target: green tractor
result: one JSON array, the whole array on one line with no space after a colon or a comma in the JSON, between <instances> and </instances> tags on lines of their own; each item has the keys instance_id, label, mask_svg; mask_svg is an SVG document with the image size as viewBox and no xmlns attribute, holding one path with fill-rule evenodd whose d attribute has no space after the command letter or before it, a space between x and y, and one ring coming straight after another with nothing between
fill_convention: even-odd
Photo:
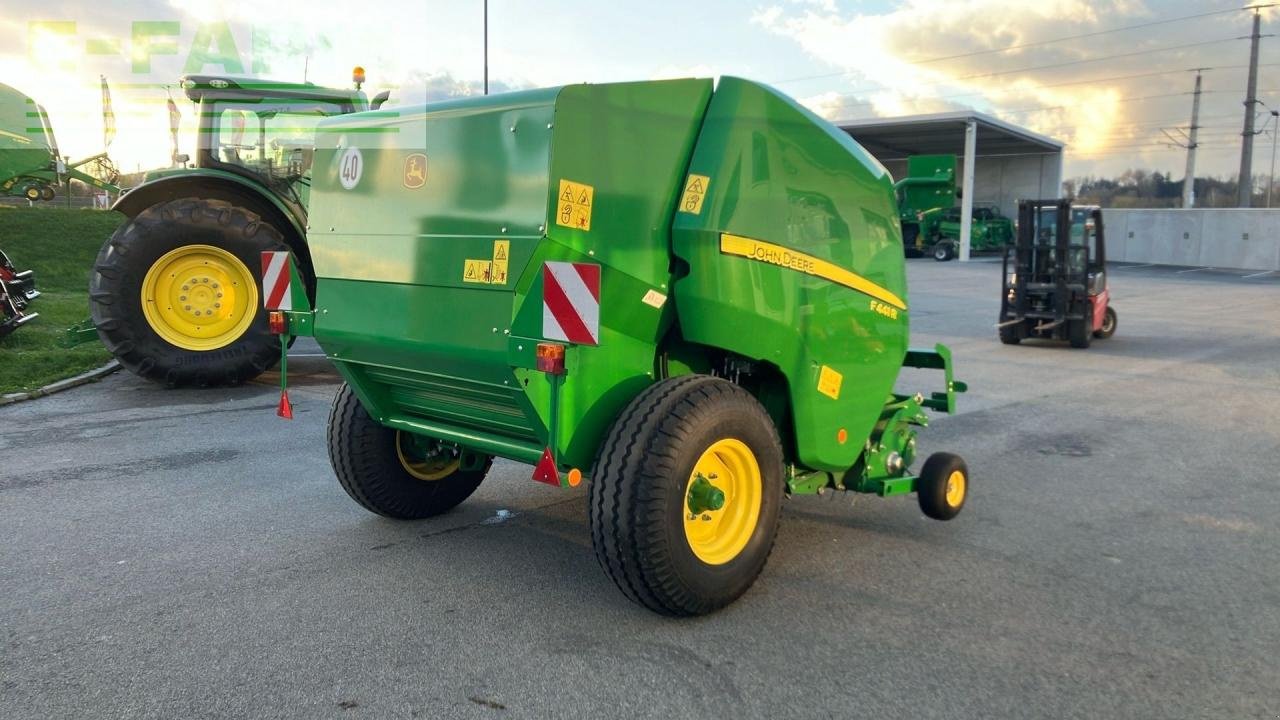
<instances>
[{"instance_id":1,"label":"green tractor","mask_svg":"<svg viewBox=\"0 0 1280 720\"><path fill-rule=\"evenodd\" d=\"M55 200L58 186L72 178L102 190L118 194L118 173L105 153L74 162L68 162L61 157L54 132L45 108L21 92L7 85L0 84L0 196L23 197L31 202ZM96 174L87 173L88 168Z\"/></svg>"},{"instance_id":2,"label":"green tractor","mask_svg":"<svg viewBox=\"0 0 1280 720\"><path fill-rule=\"evenodd\" d=\"M275 364L279 341L268 332L256 267L264 250L289 250L296 259L307 293L315 292L311 254L305 237L316 124L326 117L378 109L389 97L383 92L370 102L361 89L365 71L355 68L355 89L331 89L308 83L286 83L239 77L192 75L180 80L186 96L200 108L195 166L149 172L143 183L123 196L113 208L129 218L99 251L90 284L92 322L103 343L122 365L139 376L174 386L234 385L251 379Z\"/></svg>"},{"instance_id":3,"label":"green tractor","mask_svg":"<svg viewBox=\"0 0 1280 720\"><path fill-rule=\"evenodd\" d=\"M968 468L956 454L933 453L918 472L916 430L929 422L927 410L953 412L964 383L954 380L947 348L908 349L910 316L898 210L890 177L862 146L791 99L759 83L725 77L548 88L408 107L394 121L369 113L326 119L318 129L307 258L292 258L315 275L314 294L285 251L262 258L269 323L282 354L290 336L313 336L344 380L329 413L328 452L338 480L353 500L372 512L404 521L435 516L463 502L485 478L495 457L534 465L533 479L561 488L587 481L592 542L601 567L629 599L662 614L708 613L734 600L754 582L771 550L786 495L849 491L885 497L915 494L923 515L946 521L962 510L969 486ZM903 366L940 370L946 384L931 395L894 390ZM282 372L281 416L291 414Z\"/></svg>"},{"instance_id":4,"label":"green tractor","mask_svg":"<svg viewBox=\"0 0 1280 720\"><path fill-rule=\"evenodd\" d=\"M904 250L906 257L922 257L929 248L931 239L936 236L939 217L947 209L954 205L957 194L955 180L956 156L948 154L938 155L919 155L907 157L907 175L893 184L897 199Z\"/></svg>"},{"instance_id":5,"label":"green tractor","mask_svg":"<svg viewBox=\"0 0 1280 720\"><path fill-rule=\"evenodd\" d=\"M974 203L970 227L970 253L991 253L1003 251L1013 240L1014 224L1010 219L1002 214L997 206L991 203ZM934 221L929 229L931 253L936 261L947 261L957 257L961 233L961 208L953 207L934 214Z\"/></svg>"}]
</instances>

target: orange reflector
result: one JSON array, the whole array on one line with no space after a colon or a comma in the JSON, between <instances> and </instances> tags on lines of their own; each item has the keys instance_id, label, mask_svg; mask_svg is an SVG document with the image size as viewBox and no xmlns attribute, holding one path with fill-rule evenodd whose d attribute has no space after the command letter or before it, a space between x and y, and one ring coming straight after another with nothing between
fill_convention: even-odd
<instances>
[{"instance_id":1,"label":"orange reflector","mask_svg":"<svg viewBox=\"0 0 1280 720\"><path fill-rule=\"evenodd\" d=\"M848 439L848 434L846 428L840 428L838 431L836 436L838 443L842 445L846 443Z\"/></svg>"},{"instance_id":2,"label":"orange reflector","mask_svg":"<svg viewBox=\"0 0 1280 720\"><path fill-rule=\"evenodd\" d=\"M270 311L268 317L269 331L273 334L280 335L285 333L287 329L287 323L283 312L279 311Z\"/></svg>"},{"instance_id":3,"label":"orange reflector","mask_svg":"<svg viewBox=\"0 0 1280 720\"><path fill-rule=\"evenodd\" d=\"M536 354L537 370L547 373L559 375L565 373L565 346L554 343L539 343L536 347Z\"/></svg>"},{"instance_id":4,"label":"orange reflector","mask_svg":"<svg viewBox=\"0 0 1280 720\"><path fill-rule=\"evenodd\" d=\"M572 468L567 475L567 482L570 487L577 487L581 482L582 478L582 474L580 470L576 468Z\"/></svg>"},{"instance_id":5,"label":"orange reflector","mask_svg":"<svg viewBox=\"0 0 1280 720\"><path fill-rule=\"evenodd\" d=\"M361 66L357 66L353 68L352 81L355 83L363 84L366 80L366 76L365 69Z\"/></svg>"}]
</instances>

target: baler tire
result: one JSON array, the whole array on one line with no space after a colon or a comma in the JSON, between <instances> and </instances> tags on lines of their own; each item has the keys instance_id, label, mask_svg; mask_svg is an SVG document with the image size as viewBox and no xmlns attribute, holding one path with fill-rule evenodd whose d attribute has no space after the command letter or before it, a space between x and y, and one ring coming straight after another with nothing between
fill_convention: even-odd
<instances>
[{"instance_id":1,"label":"baler tire","mask_svg":"<svg viewBox=\"0 0 1280 720\"><path fill-rule=\"evenodd\" d=\"M447 512L466 500L483 481L492 464L492 458L487 458L481 469L469 470L456 469L450 474L437 480L421 480L409 474L397 456L397 433L372 418L346 383L339 388L332 405L327 426L327 443L331 465L341 485L350 497L367 510L385 517L401 520L423 519Z\"/></svg>"},{"instance_id":2,"label":"baler tire","mask_svg":"<svg viewBox=\"0 0 1280 720\"><path fill-rule=\"evenodd\" d=\"M1116 329L1118 320L1116 312L1108 305L1104 312L1104 320L1101 328L1093 333L1094 337L1100 339L1107 339L1113 336Z\"/></svg>"},{"instance_id":3,"label":"baler tire","mask_svg":"<svg viewBox=\"0 0 1280 720\"><path fill-rule=\"evenodd\" d=\"M40 186L30 185L25 188L22 195L29 201L33 202L41 200L42 194Z\"/></svg>"},{"instance_id":4,"label":"baler tire","mask_svg":"<svg viewBox=\"0 0 1280 720\"><path fill-rule=\"evenodd\" d=\"M1019 333L1019 325L1008 325L999 327L998 332L1000 341L1004 344L1009 345L1018 345L1021 340Z\"/></svg>"},{"instance_id":5,"label":"baler tire","mask_svg":"<svg viewBox=\"0 0 1280 720\"><path fill-rule=\"evenodd\" d=\"M40 194L40 199L47 202L52 202L56 197L56 192L50 187L47 186L42 188Z\"/></svg>"},{"instance_id":6,"label":"baler tire","mask_svg":"<svg viewBox=\"0 0 1280 720\"><path fill-rule=\"evenodd\" d=\"M748 590L762 570L774 544L784 489L783 456L777 430L763 406L745 390L725 380L703 375L689 375L657 381L633 399L615 420L599 450L589 488L589 515L595 556L606 573L629 599L657 613L675 616L701 615L726 606ZM704 562L695 553L685 532L687 489L696 462L723 437L743 443L758 464L761 502L757 519L744 546L718 565Z\"/></svg>"},{"instance_id":7,"label":"baler tire","mask_svg":"<svg viewBox=\"0 0 1280 720\"><path fill-rule=\"evenodd\" d=\"M949 243L939 243L934 246L933 257L936 261L943 262L951 260L954 256L953 251L953 246Z\"/></svg>"},{"instance_id":8,"label":"baler tire","mask_svg":"<svg viewBox=\"0 0 1280 720\"><path fill-rule=\"evenodd\" d=\"M1092 334L1091 322L1086 319L1068 321L1068 328L1069 342L1071 347L1079 349L1086 349L1090 347Z\"/></svg>"},{"instance_id":9,"label":"baler tire","mask_svg":"<svg viewBox=\"0 0 1280 720\"><path fill-rule=\"evenodd\" d=\"M152 267L168 253L190 245L210 245L235 257L249 271L261 298L261 251L288 250L280 231L254 213L217 199L182 198L153 205L119 227L98 253L90 283L90 313L104 346L124 367L140 377L175 387L191 386L206 387L242 384L277 364L280 354L280 340L268 330L267 315L259 299L246 309L255 315L242 333L225 345L207 351L179 347L158 334L143 312L142 287Z\"/></svg>"},{"instance_id":10,"label":"baler tire","mask_svg":"<svg viewBox=\"0 0 1280 720\"><path fill-rule=\"evenodd\" d=\"M968 496L969 472L966 464L960 456L945 452L937 452L928 457L917 479L917 498L921 511L932 519L944 521L954 518L962 509ZM955 488L954 473L960 474L960 484L957 502Z\"/></svg>"}]
</instances>

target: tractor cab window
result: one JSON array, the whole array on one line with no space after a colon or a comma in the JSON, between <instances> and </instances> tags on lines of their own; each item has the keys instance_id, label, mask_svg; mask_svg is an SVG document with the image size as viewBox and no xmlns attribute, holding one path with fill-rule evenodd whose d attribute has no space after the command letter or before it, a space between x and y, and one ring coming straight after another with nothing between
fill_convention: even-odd
<instances>
[{"instance_id":1,"label":"tractor cab window","mask_svg":"<svg viewBox=\"0 0 1280 720\"><path fill-rule=\"evenodd\" d=\"M241 167L261 176L268 181L281 181L291 184L309 178L314 157L315 127L323 118L340 113L340 108L325 104L292 102L288 103L236 103L218 104L215 117L214 142L209 151L216 163Z\"/></svg>"}]
</instances>

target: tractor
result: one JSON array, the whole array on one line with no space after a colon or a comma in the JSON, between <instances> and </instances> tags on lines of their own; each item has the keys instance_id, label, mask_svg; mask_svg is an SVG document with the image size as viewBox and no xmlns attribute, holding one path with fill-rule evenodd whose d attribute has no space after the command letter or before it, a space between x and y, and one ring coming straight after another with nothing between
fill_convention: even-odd
<instances>
[{"instance_id":1,"label":"tractor","mask_svg":"<svg viewBox=\"0 0 1280 720\"><path fill-rule=\"evenodd\" d=\"M898 203L904 250L906 257L922 257L934 242L941 214L954 205L957 194L955 182L956 155L915 155L907 158L907 175L893 184Z\"/></svg>"},{"instance_id":2,"label":"tractor","mask_svg":"<svg viewBox=\"0 0 1280 720\"><path fill-rule=\"evenodd\" d=\"M312 336L343 379L327 420L329 457L341 486L361 507L390 518L414 521L447 512L473 494L499 457L533 465L532 479L559 488L590 482L586 498L594 552L603 569L629 599L660 614L697 615L725 606L751 587L770 554L785 496L845 491L887 497L915 494L924 516L948 521L963 508L970 484L966 463L954 453L934 452L917 472L917 429L930 422L928 411L953 412L964 383L954 379L948 348L908 349L910 315L897 202L889 173L851 138L791 99L759 83L727 77L556 87L401 108L397 119L364 112L319 122L306 258L281 250L262 258L269 325L283 354L293 336ZM941 370L944 389L927 394L894 390L903 366ZM279 415L292 416L283 367ZM307 287L304 266L314 273L314 293Z\"/></svg>"},{"instance_id":3,"label":"tractor","mask_svg":"<svg viewBox=\"0 0 1280 720\"><path fill-rule=\"evenodd\" d=\"M1013 239L1013 224L993 203L974 203L971 216L970 250L973 254L1002 252ZM952 207L937 213L930 229L931 255L938 261L949 261L957 256L961 236L962 214L961 207Z\"/></svg>"},{"instance_id":4,"label":"tractor","mask_svg":"<svg viewBox=\"0 0 1280 720\"><path fill-rule=\"evenodd\" d=\"M1111 306L1105 266L1105 235L1101 209L1096 206L1074 206L1069 199L1022 201L1019 205L1019 216L1015 243L1008 246L1004 253L1000 313L997 325L1000 342L1013 345L1027 338L1066 340L1075 348L1088 348L1093 338L1106 339L1113 335L1117 326L1117 314Z\"/></svg>"},{"instance_id":5,"label":"tractor","mask_svg":"<svg viewBox=\"0 0 1280 720\"><path fill-rule=\"evenodd\" d=\"M307 83L288 83L229 76L189 75L180 80L185 95L198 106L199 124L194 165L152 172L113 206L128 218L101 249L90 281L91 321L104 345L123 366L139 376L174 386L235 385L253 378L275 363L277 341L268 331L255 267L263 250L289 250L297 261L308 293L314 292L314 278L306 234L315 127L324 117L378 109L389 97L383 92L370 102L361 90L365 71L354 69L355 89L330 89Z\"/></svg>"},{"instance_id":6,"label":"tractor","mask_svg":"<svg viewBox=\"0 0 1280 720\"><path fill-rule=\"evenodd\" d=\"M55 200L56 188L64 182L74 179L103 190L119 193L116 184L119 174L105 152L76 162L69 162L60 156L55 135L45 108L14 88L0 84L0 195L20 197L32 202Z\"/></svg>"}]
</instances>

